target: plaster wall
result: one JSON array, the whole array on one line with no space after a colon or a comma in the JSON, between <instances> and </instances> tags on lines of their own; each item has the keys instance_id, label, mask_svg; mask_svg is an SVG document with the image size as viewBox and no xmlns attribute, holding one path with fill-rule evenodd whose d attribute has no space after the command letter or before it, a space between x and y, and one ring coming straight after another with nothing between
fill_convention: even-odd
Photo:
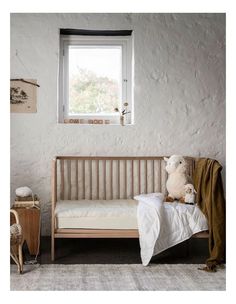
<instances>
[{"instance_id":1,"label":"plaster wall","mask_svg":"<svg viewBox=\"0 0 236 304\"><path fill-rule=\"evenodd\" d=\"M36 78L41 87L37 90L37 114L11 114L11 203L14 199L14 191L18 186L28 185L41 198L42 208L42 235L50 235L50 173L51 159L56 155L67 154L90 155L162 155L179 154L193 156L204 156L218 159L225 168L225 14L11 14L11 78ZM57 123L57 86L59 43L59 28L108 29L132 29L134 34L134 125L124 127L113 125L70 125Z\"/></svg>"}]
</instances>

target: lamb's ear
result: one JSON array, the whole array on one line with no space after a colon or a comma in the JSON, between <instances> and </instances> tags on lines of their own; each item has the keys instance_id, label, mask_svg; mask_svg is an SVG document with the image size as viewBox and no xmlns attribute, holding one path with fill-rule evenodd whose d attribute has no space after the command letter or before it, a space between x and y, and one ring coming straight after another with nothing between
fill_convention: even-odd
<instances>
[{"instance_id":1,"label":"lamb's ear","mask_svg":"<svg viewBox=\"0 0 236 304\"><path fill-rule=\"evenodd\" d=\"M164 159L167 163L169 159L166 157L164 157Z\"/></svg>"},{"instance_id":2,"label":"lamb's ear","mask_svg":"<svg viewBox=\"0 0 236 304\"><path fill-rule=\"evenodd\" d=\"M197 192L194 188L194 193L197 194Z\"/></svg>"}]
</instances>

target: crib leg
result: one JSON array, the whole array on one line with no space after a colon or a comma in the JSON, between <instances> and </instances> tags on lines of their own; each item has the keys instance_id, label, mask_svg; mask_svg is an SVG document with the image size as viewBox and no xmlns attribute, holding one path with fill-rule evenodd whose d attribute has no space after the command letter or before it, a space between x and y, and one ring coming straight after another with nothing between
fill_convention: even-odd
<instances>
[{"instance_id":1,"label":"crib leg","mask_svg":"<svg viewBox=\"0 0 236 304\"><path fill-rule=\"evenodd\" d=\"M55 240L54 235L52 232L51 241L51 261L53 262L55 259Z\"/></svg>"},{"instance_id":2,"label":"crib leg","mask_svg":"<svg viewBox=\"0 0 236 304\"><path fill-rule=\"evenodd\" d=\"M21 274L23 271L23 259L22 248L22 244L19 244L18 249L19 258L20 272Z\"/></svg>"}]
</instances>

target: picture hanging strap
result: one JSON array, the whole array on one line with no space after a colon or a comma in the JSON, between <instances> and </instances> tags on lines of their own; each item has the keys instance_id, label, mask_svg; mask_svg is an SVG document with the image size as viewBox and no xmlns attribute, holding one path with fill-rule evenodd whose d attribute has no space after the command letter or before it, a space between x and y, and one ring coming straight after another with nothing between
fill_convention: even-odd
<instances>
[{"instance_id":1,"label":"picture hanging strap","mask_svg":"<svg viewBox=\"0 0 236 304\"><path fill-rule=\"evenodd\" d=\"M39 87L41 86L36 83L24 80L25 79L11 79L11 81L21 81L29 84L34 85L38 87Z\"/></svg>"}]
</instances>

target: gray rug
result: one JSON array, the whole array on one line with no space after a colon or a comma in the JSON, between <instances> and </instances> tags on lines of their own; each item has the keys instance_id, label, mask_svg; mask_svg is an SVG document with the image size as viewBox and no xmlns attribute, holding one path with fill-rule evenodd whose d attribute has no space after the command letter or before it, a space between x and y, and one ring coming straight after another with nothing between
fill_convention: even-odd
<instances>
[{"instance_id":1,"label":"gray rug","mask_svg":"<svg viewBox=\"0 0 236 304\"><path fill-rule=\"evenodd\" d=\"M94 290L119 290L123 291L134 290L149 290L153 291L158 290L178 290L182 291L191 290L225 290L226 286L226 273L225 269L220 269L215 273L208 273L197 268L204 265L191 264L150 264L147 268L139 264L123 265L98 264L92 265L84 265L80 264L72 265L66 265L51 264L47 265L24 265L24 273L21 275L17 274L15 265L11 265L11 290Z\"/></svg>"}]
</instances>

